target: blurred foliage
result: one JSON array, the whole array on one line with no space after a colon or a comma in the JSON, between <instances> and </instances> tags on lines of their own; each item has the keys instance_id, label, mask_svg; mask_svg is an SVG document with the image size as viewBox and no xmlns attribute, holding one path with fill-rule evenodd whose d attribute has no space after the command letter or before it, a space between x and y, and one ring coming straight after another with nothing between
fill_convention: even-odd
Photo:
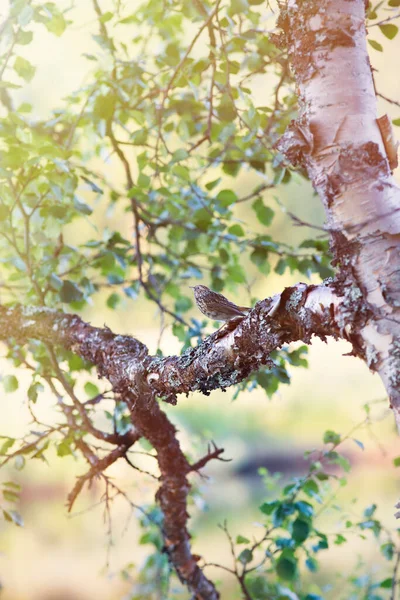
<instances>
[{"instance_id":1,"label":"blurred foliage","mask_svg":"<svg viewBox=\"0 0 400 600\"><path fill-rule=\"evenodd\" d=\"M115 0L110 11L102 12L99 0L91 0L98 30L92 37L97 50L85 54L91 72L84 85L69 94L47 119L38 120L32 104L15 104L14 91L35 79L36 66L29 61L29 48L44 29L58 37L73 25L73 3L32 0L11 0L8 18L1 25L0 68L0 247L2 304L17 303L79 312L100 296L108 309L115 310L123 303L144 299L160 308L161 325L168 323L183 349L202 340L206 321L187 317L194 303L184 292L189 282L204 280L213 290L232 292L250 285L254 272L265 278L272 271L282 276L287 270L303 277L331 277L329 246L324 230L298 247L277 240L273 233L275 210L283 208L277 194L293 179L305 179L306 173L294 170L273 147L297 112L297 100L286 53L276 47L264 24L277 18L269 4L255 0L204 1L174 0L149 0L134 6ZM349 533L363 536L372 532L391 566L399 559L398 545L375 517L373 506L359 522L347 521L343 530L331 539L315 525L317 508L324 505L333 478L329 468L334 464L347 471L346 461L336 450L342 438L331 432L324 441L332 446L312 461L308 474L280 490L260 507L265 530L261 541L248 541L245 532L234 541L228 536L236 562L231 570L246 598L263 598L315 600L325 597L322 589L310 593L300 577L304 566L312 573L318 568L318 555L332 544L345 544ZM125 435L131 426L126 404L116 401L111 392L95 384L91 366L70 352L32 340L23 347L9 340L7 357L15 367L27 369L33 376L27 394L34 425L22 440L3 437L0 455L20 470L28 457L45 460L49 448L56 448L58 456L78 455L83 442L90 448L94 437L87 425L99 414L105 418L109 432ZM171 570L162 547L158 509L154 508L142 521L145 532L141 540L155 549L141 569L141 582L130 598L174 597L169 585ZM271 356L273 363L238 386L235 393L261 385L271 397L282 383L290 383L287 365L306 367L305 347L284 348ZM376 24L389 41L399 30L390 20L400 2L390 0L369 5L367 17ZM366 575L349 581L349 598L383 599L382 590L396 586L391 577L374 583ZM49 427L35 417L35 407L44 388L49 388L57 401L58 425ZM2 483L3 517L21 526L21 517L12 507L19 493L15 483ZM124 210L130 231L96 226L105 201L107 218ZM271 77L274 84L263 105L256 105L252 83L259 77ZM111 158L123 168L124 182L108 179L99 165ZM242 197L235 190L236 178L244 171L258 180ZM14 393L20 384L16 375L5 375L2 381L6 393ZM91 226L92 238L79 232L83 221ZM368 41L375 50L384 50L372 37Z\"/></svg>"},{"instance_id":2,"label":"blurred foliage","mask_svg":"<svg viewBox=\"0 0 400 600\"><path fill-rule=\"evenodd\" d=\"M337 450L351 436L344 436L332 431L326 431L323 437L325 449L306 453L306 458L310 459L308 472L304 476L295 478L282 488L279 483L279 479L270 475L266 469L259 469L268 493L275 498L265 502L260 506L264 531L258 540L248 540L245 535L239 535L234 542L224 526L236 561L233 571L242 587L247 588L250 598L289 600L318 600L338 594L333 584L319 584L315 581L308 585L302 583L301 573L308 570L312 574L319 571L319 555L333 545L342 546L355 536L362 540L368 539L368 531L374 536L383 556L391 563L388 572L394 575L390 577L379 577L379 571L373 575L350 576L347 581L340 581L340 590L348 599L383 600L387 589L395 590L399 552L398 535L400 531L388 531L376 516L376 504L367 507L359 518L346 517L344 510L334 502L339 488L347 484L346 477L351 468L347 458ZM319 516L328 508L332 508L340 514L339 526L335 532L321 531ZM357 444L362 444L354 439Z\"/></svg>"},{"instance_id":3,"label":"blurred foliage","mask_svg":"<svg viewBox=\"0 0 400 600\"><path fill-rule=\"evenodd\" d=\"M259 536L250 540L246 531L233 537L226 522L220 526L226 536L232 560L230 566L207 563L207 557L199 557L200 565L207 570L210 566L223 568L235 578L242 597L257 600L321 600L340 597L352 600L386 600L389 589L394 599L399 582L398 568L400 560L399 529L389 530L378 517L377 504L370 504L359 514L347 514L345 508L337 503L336 497L340 489L347 485L347 477L351 469L349 461L340 450L347 441L353 441L363 450L363 444L352 436L361 425L344 436L329 429L323 436L323 449L304 453L309 463L308 469L303 476L293 478L284 485L279 474L271 475L265 467L258 470L263 481L266 499L259 507ZM139 571L134 564L128 564L121 574L124 580L132 581L132 594L130 600L158 597L176 599L182 597L182 591L163 551L163 542L160 530L162 515L157 507L151 507L140 522L145 531L139 542L153 548ZM336 575L334 580L327 583L319 576L320 556L334 547L341 547L344 553L350 552L346 545L358 539L358 552L362 557L362 545L372 538L385 562L371 573L367 562L360 561L349 574ZM320 515L326 511L336 513L337 521L334 529L326 529ZM370 409L366 406L367 416Z\"/></svg>"}]
</instances>

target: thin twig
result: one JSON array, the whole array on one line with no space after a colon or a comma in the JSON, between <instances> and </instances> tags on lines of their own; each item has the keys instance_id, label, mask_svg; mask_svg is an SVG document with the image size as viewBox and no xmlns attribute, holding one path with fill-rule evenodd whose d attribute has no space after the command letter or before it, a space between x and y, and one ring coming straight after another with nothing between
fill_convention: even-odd
<instances>
[{"instance_id":1,"label":"thin twig","mask_svg":"<svg viewBox=\"0 0 400 600\"><path fill-rule=\"evenodd\" d=\"M216 14L218 13L221 0L217 0L216 6L203 23L189 45L184 55L175 69L163 93L160 106L158 109L158 133L156 143L155 156L157 161L159 144L161 139L161 129L165 105L168 95L177 76L185 63L195 44L205 28L207 28Z\"/></svg>"},{"instance_id":2,"label":"thin twig","mask_svg":"<svg viewBox=\"0 0 400 600\"><path fill-rule=\"evenodd\" d=\"M400 107L400 102L399 102L388 97L379 92L376 92L376 95L386 101L392 104Z\"/></svg>"},{"instance_id":3,"label":"thin twig","mask_svg":"<svg viewBox=\"0 0 400 600\"><path fill-rule=\"evenodd\" d=\"M367 27L369 28L372 27L376 26L380 26L393 20L400 18L400 13L397 13L397 14L375 23L368 23Z\"/></svg>"},{"instance_id":4,"label":"thin twig","mask_svg":"<svg viewBox=\"0 0 400 600\"><path fill-rule=\"evenodd\" d=\"M396 560L393 572L392 585L391 591L390 600L396 600L396 590L399 583L398 574L398 572L400 564L400 550L397 550L396 555L397 553Z\"/></svg>"}]
</instances>

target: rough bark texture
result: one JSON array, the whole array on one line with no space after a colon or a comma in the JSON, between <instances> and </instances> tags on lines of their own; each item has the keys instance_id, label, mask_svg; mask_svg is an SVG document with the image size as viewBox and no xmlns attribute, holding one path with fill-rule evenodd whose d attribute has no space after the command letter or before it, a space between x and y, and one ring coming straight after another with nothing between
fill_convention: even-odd
<instances>
[{"instance_id":1,"label":"rough bark texture","mask_svg":"<svg viewBox=\"0 0 400 600\"><path fill-rule=\"evenodd\" d=\"M86 482L103 473L106 468L123 456L140 437L145 437L156 450L160 474L160 486L156 496L164 515L162 530L166 552L181 581L188 586L197 600L216 600L220 597L213 583L206 578L191 550L188 528L187 500L190 487L188 476L190 472L200 470L208 461L219 457L223 449L216 448L194 464L190 464L181 449L175 429L157 403L156 397L175 403L177 394L198 390L208 394L210 390L227 387L241 381L260 366L268 363L270 353L284 344L299 339L309 342L312 335L346 337L345 319L340 310L341 300L329 286L310 286L299 284L292 288L288 288L279 296L259 302L246 318L232 321L206 339L203 343L179 356L163 358L149 356L145 345L133 338L113 334L110 329L93 327L76 315L68 315L44 308L19 306L10 308L0 306L0 339L14 340L21 344L32 338L52 346L57 345L71 350L96 366L99 377L107 377L119 397L126 402L130 410L133 428L129 433L122 436L106 433L95 429L82 404L76 399L73 406L63 405L63 409L73 428L72 412L77 410L86 430L96 438L118 446L102 459L98 458L82 438L77 444L90 465L90 471L79 478L69 497L70 508Z\"/></svg>"},{"instance_id":2,"label":"rough bark texture","mask_svg":"<svg viewBox=\"0 0 400 600\"><path fill-rule=\"evenodd\" d=\"M232 331L223 328L207 338L201 345L187 351L181 356L162 359L154 358L147 362L148 380L159 395L174 403L177 394L197 390L207 394L214 389L224 389L241 381L250 374L269 362L270 353L284 344L296 340L310 341L312 335L325 336L345 337L343 318L339 310L340 298L328 287L299 284L291 288L287 288L280 297L258 302L248 316L236 323L231 322L234 327Z\"/></svg>"},{"instance_id":3,"label":"rough bark texture","mask_svg":"<svg viewBox=\"0 0 400 600\"><path fill-rule=\"evenodd\" d=\"M110 329L93 327L76 315L69 315L43 308L16 307L12 308L0 307L0 339L14 339L21 343L33 338L69 349L95 365L100 377L106 377L113 386L114 391L125 394L133 391L139 396L150 392L171 403L176 403L176 394L199 390L206 394L211 390L225 388L240 382L252 372L268 363L270 353L286 343L299 340L309 342L312 335L321 336L348 337L345 326L350 315L341 312L341 298L333 291L332 287L298 284L272 299L261 300L245 318L233 321L207 338L202 344L186 351L183 355L163 358L149 356L145 345L132 337L113 334Z\"/></svg>"},{"instance_id":4,"label":"rough bark texture","mask_svg":"<svg viewBox=\"0 0 400 600\"><path fill-rule=\"evenodd\" d=\"M162 528L164 540L164 548L181 582L187 585L194 593L194 598L199 599L217 600L219 595L214 586L204 575L191 551L190 536L187 527L189 515L187 511L187 499L190 488L187 475L193 469L182 452L179 442L176 437L176 430L162 411L155 399L152 390L145 391L146 385L143 381L142 390L135 393L124 394L123 398L131 410L132 420L135 426L147 440L151 442L157 453L157 459L161 474L160 478L161 484L156 495L164 516Z\"/></svg>"},{"instance_id":5,"label":"rough bark texture","mask_svg":"<svg viewBox=\"0 0 400 600\"><path fill-rule=\"evenodd\" d=\"M400 422L400 192L389 170L395 163L395 146L390 147L377 122L375 90L366 46L365 7L363 0L328 0L322 3L311 0L289 0L286 11L281 15L280 22L284 33L279 42L287 45L298 88L300 113L279 142L279 147L292 163L306 168L313 184L324 204L336 263L339 269L338 289L351 313L354 299L362 299L361 311L354 315L351 334L358 354L362 355L370 369L379 373L387 390L397 421Z\"/></svg>"}]
</instances>

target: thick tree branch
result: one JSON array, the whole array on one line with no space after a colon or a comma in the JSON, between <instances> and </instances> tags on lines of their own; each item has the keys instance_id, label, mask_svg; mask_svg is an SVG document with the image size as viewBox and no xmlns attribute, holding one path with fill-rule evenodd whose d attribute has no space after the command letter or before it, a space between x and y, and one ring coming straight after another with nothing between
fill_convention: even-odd
<instances>
[{"instance_id":1,"label":"thick tree branch","mask_svg":"<svg viewBox=\"0 0 400 600\"><path fill-rule=\"evenodd\" d=\"M200 346L188 350L181 356L163 358L149 356L147 349L142 343L128 336L115 335L107 328L100 329L84 322L76 315L66 315L46 308L0 307L0 339L10 339L22 343L32 338L71 350L95 365L100 376L109 379L114 389L129 408L134 429L131 436L100 460L83 441L81 450L91 466L90 470L78 480L69 497L69 506L73 504L85 482L103 473L104 469L124 455L135 440L144 436L156 450L161 484L156 495L164 516L162 529L166 551L181 581L188 586L199 600L217 600L219 595L214 586L204 575L191 551L188 528L187 498L190 490L188 474L201 468L212 458L219 458L221 450L217 448L191 466L180 448L175 429L156 401L157 396L175 404L177 394L197 390L207 394L214 389L227 387L239 382L270 360L270 353L284 344L299 339L309 342L312 335L342 337L351 337L352 327L346 320L346 306L332 287L299 284L270 299L259 302L246 318L232 321L210 336Z\"/></svg>"},{"instance_id":2,"label":"thick tree branch","mask_svg":"<svg viewBox=\"0 0 400 600\"><path fill-rule=\"evenodd\" d=\"M313 334L319 336L350 337L351 331L350 312L346 304L341 303L340 294L335 292L333 287L298 284L292 288L288 288L279 296L259 302L246 318L232 321L209 337L197 347L188 349L183 355L163 358L149 356L145 345L130 336L116 335L107 328L96 328L82 321L79 316L60 313L47 308L20 307L10 308L0 307L0 339L14 339L21 344L31 338L61 346L74 352L95 365L100 377L108 378L116 392L124 393L144 387L146 392L150 390L166 401L175 403L177 394L198 390L206 394L213 389L226 388L243 380L252 372L269 362L269 354L286 343L299 340L309 342Z\"/></svg>"},{"instance_id":3,"label":"thick tree branch","mask_svg":"<svg viewBox=\"0 0 400 600\"><path fill-rule=\"evenodd\" d=\"M162 411L155 400L153 391L146 389L146 380L139 376L136 390L123 396L123 400L127 403L131 411L132 421L145 438L150 441L157 452L157 459L159 464L161 485L157 492L156 497L163 512L164 518L162 528L166 552L182 583L186 584L194 593L195 598L201 600L217 600L219 595L214 586L204 575L191 551L190 542L190 535L187 528L187 523L189 516L187 512L187 499L190 489L190 485L187 479L187 474L191 471L191 467L183 453L176 435L176 430Z\"/></svg>"},{"instance_id":4,"label":"thick tree branch","mask_svg":"<svg viewBox=\"0 0 400 600\"><path fill-rule=\"evenodd\" d=\"M346 307L340 307L340 296L327 286L308 286L304 284L298 284L292 288L288 288L279 296L258 302L246 318L233 321L207 338L201 345L186 351L181 357L155 358L147 360L148 383L166 400L174 403L177 394L198 390L206 394L215 389L224 389L240 382L262 366L269 363L271 352L292 341L302 340L309 343L313 334L324 338L329 335L336 337L349 337L351 330L351 322L346 323Z\"/></svg>"}]
</instances>

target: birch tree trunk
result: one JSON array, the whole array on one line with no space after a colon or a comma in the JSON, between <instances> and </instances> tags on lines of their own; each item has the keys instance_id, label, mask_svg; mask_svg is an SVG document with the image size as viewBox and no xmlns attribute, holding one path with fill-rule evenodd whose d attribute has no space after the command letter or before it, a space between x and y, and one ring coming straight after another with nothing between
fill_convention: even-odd
<instances>
[{"instance_id":1,"label":"birch tree trunk","mask_svg":"<svg viewBox=\"0 0 400 600\"><path fill-rule=\"evenodd\" d=\"M397 165L397 147L394 143L390 123L386 117L378 121L374 83L366 46L365 8L363 0L329 0L325 2L290 0L281 15L280 23L284 31L283 42L287 44L296 79L300 108L298 120L293 121L278 146L291 162L305 167L324 205L336 264L339 270L337 285L343 298L341 309L344 328L353 345L354 352L366 361L370 369L379 373L386 388L398 425L400 421L400 193L390 171Z\"/></svg>"}]
</instances>

